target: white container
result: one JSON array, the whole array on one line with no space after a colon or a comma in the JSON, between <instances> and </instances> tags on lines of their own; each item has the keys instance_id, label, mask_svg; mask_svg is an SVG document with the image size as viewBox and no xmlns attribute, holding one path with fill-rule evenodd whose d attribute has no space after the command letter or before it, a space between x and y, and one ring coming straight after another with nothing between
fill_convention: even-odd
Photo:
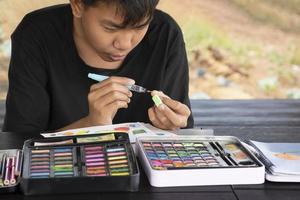
<instances>
[{"instance_id":1,"label":"white container","mask_svg":"<svg viewBox=\"0 0 300 200\"><path fill-rule=\"evenodd\" d=\"M157 187L189 186L220 185L247 184L260 184L264 183L265 177L265 167L252 153L245 148L238 138L229 136L189 136L167 137L147 136L138 138L136 143L137 147L137 153L151 185ZM179 143L186 144L203 143L214 158L219 163L215 166L187 167L167 167L164 169L156 169L151 163L150 157L147 157L146 149L144 147L143 143L151 144L151 148L153 148L154 143L161 143L163 148L166 143L174 144ZM231 165L224 161L227 159L221 157L220 155L229 155L233 161L230 161ZM244 155L237 151L242 151L248 157L241 160L239 157L234 156L239 154ZM216 144L216 143L221 144L221 147L212 148L211 143ZM251 160L251 164L245 165L244 160ZM229 147L237 148L234 150L226 149ZM176 151L175 146L169 147L169 151L173 147ZM155 155L159 155L154 149ZM150 151L148 146L148 156ZM169 152L167 148L165 152ZM172 155L167 153L166 153L166 155ZM243 165L238 163L244 163Z\"/></svg>"}]
</instances>

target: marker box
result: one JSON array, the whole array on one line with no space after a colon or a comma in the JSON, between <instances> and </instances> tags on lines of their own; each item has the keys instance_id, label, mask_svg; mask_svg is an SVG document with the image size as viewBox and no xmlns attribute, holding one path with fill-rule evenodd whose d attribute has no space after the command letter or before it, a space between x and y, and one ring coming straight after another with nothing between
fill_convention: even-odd
<instances>
[{"instance_id":1,"label":"marker box","mask_svg":"<svg viewBox=\"0 0 300 200\"><path fill-rule=\"evenodd\" d=\"M5 150L0 150L0 193L6 193L15 192L18 190L18 186L20 182L21 178L22 155L22 151L17 149L9 149Z\"/></svg>"},{"instance_id":2,"label":"marker box","mask_svg":"<svg viewBox=\"0 0 300 200\"><path fill-rule=\"evenodd\" d=\"M151 185L157 187L189 186L212 185L252 184L259 184L264 183L265 170L263 164L249 151L242 144L236 137L226 136L188 136L168 137L164 136L158 137L152 137L141 137L137 139L137 150L139 158L145 171Z\"/></svg>"},{"instance_id":3,"label":"marker box","mask_svg":"<svg viewBox=\"0 0 300 200\"><path fill-rule=\"evenodd\" d=\"M139 181L140 175L138 165L127 133L113 132L109 133L89 135L62 137L58 138L32 139L25 141L22 152L19 150L0 150L0 162L5 153L7 160L3 165L6 171L6 165L8 170L7 176L0 180L0 193L5 192L15 192L20 188L25 195L47 194L70 193L99 192L132 191L137 191L139 186ZM11 172L17 167L17 153L20 157L18 160L18 168L20 172L17 176ZM13 182L7 185L1 185L3 181L8 177L15 177L9 180ZM2 170L2 164L0 170Z\"/></svg>"}]
</instances>

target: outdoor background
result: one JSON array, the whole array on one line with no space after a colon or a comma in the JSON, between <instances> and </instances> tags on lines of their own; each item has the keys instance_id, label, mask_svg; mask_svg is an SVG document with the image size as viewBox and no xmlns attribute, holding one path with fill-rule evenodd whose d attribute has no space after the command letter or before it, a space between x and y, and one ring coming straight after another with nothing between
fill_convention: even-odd
<instances>
[{"instance_id":1,"label":"outdoor background","mask_svg":"<svg viewBox=\"0 0 300 200\"><path fill-rule=\"evenodd\" d=\"M188 54L190 71L190 97L196 99L300 99L300 0L160 0L159 8L173 16L183 30ZM8 86L7 73L10 56L10 35L24 15L28 12L45 6L68 2L64 0L0 0L0 100L5 99Z\"/></svg>"}]
</instances>

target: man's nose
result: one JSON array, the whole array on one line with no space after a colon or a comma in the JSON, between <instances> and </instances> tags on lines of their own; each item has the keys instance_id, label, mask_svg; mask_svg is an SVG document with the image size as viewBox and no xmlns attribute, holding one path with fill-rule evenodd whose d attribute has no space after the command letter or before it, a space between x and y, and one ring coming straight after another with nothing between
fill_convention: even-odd
<instances>
[{"instance_id":1,"label":"man's nose","mask_svg":"<svg viewBox=\"0 0 300 200\"><path fill-rule=\"evenodd\" d=\"M133 41L133 37L132 33L128 32L123 32L125 33L122 33L115 39L113 44L116 49L121 50L127 50L131 48L132 46Z\"/></svg>"}]
</instances>

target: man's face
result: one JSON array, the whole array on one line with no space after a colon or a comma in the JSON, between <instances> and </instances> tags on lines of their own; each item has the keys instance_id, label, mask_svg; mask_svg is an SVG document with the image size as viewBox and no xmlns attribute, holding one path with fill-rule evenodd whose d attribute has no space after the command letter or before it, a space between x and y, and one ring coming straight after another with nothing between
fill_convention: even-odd
<instances>
[{"instance_id":1,"label":"man's face","mask_svg":"<svg viewBox=\"0 0 300 200\"><path fill-rule=\"evenodd\" d=\"M82 33L85 41L91 46L98 56L102 59L107 62L119 62L125 59L127 55L132 49L136 47L143 38L148 30L149 24L147 19L142 19L140 24L139 24L134 27L122 28L123 17L119 15L116 11L116 6L112 4L108 5L104 3L100 3L95 6L91 6L86 8L82 11L81 20L80 18L81 23Z\"/></svg>"}]
</instances>

